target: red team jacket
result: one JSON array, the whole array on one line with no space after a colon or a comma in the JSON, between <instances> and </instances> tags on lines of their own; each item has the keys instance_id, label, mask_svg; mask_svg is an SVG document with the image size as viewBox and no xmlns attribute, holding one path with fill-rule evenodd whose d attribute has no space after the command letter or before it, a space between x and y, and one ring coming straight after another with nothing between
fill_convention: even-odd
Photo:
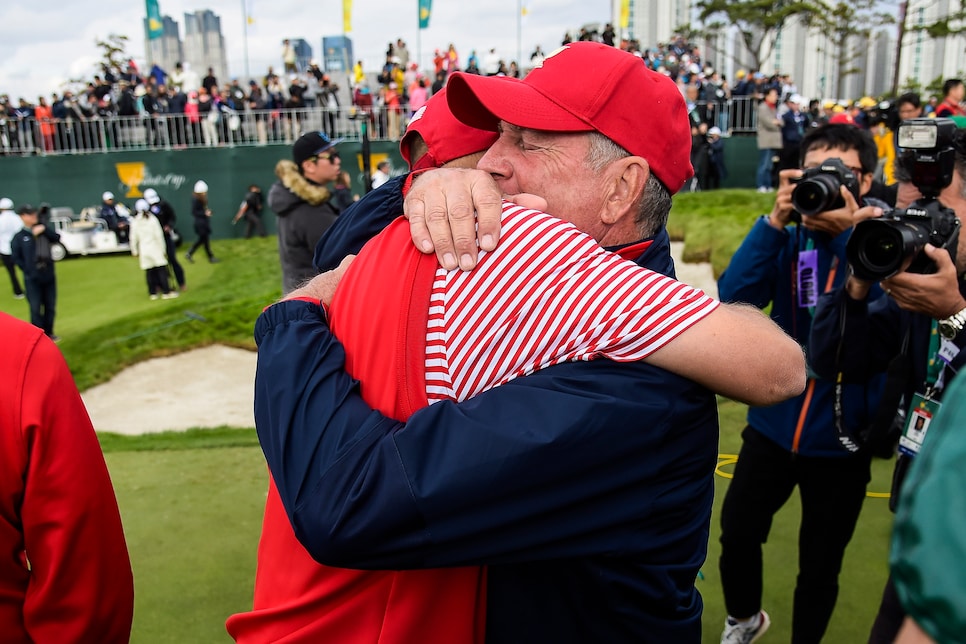
<instances>
[{"instance_id":1,"label":"red team jacket","mask_svg":"<svg viewBox=\"0 0 966 644\"><path fill-rule=\"evenodd\" d=\"M3 347L0 362L0 509L0 642L75 642L120 643L129 641L133 612L133 576L113 488L92 424L61 353L40 329L0 313L0 335Z\"/></svg>"},{"instance_id":2,"label":"red team jacket","mask_svg":"<svg viewBox=\"0 0 966 644\"><path fill-rule=\"evenodd\" d=\"M258 559L253 611L232 616L227 623L228 632L239 642L338 642L342 644L443 644L483 642L485 618L485 568L467 567L403 571L361 571L331 568L315 562L297 540L280 500L274 482L270 482ZM347 362L347 371L363 383L362 394L366 401L385 415L404 421L416 410L428 404L425 382L425 348L429 297L437 265L435 256L423 255L412 247L408 226L396 225L367 245L341 283L331 308L331 324L351 357ZM377 262L398 267L396 271L368 269ZM367 303L376 292L381 305L375 310Z\"/></svg>"}]
</instances>

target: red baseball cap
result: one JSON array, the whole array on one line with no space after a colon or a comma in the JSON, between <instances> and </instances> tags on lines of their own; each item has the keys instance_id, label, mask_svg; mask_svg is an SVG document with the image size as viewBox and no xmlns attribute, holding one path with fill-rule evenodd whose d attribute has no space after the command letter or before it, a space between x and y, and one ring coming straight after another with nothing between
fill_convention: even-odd
<instances>
[{"instance_id":1,"label":"red baseball cap","mask_svg":"<svg viewBox=\"0 0 966 644\"><path fill-rule=\"evenodd\" d=\"M413 170L431 167L439 167L448 162L463 156L486 150L498 139L495 131L486 131L475 128L458 121L452 113L446 99L446 89L444 88L429 99L413 116L400 143L400 154L411 167L414 163L410 156L413 139L417 133L422 137L429 150L422 158L415 160Z\"/></svg>"},{"instance_id":2,"label":"red baseball cap","mask_svg":"<svg viewBox=\"0 0 966 644\"><path fill-rule=\"evenodd\" d=\"M495 130L500 120L524 128L554 132L599 132L632 154L644 158L655 176L674 194L694 175L690 161L691 131L687 108L681 92L670 78L647 68L641 58L612 46L591 42L573 42L550 54L522 80L509 77L487 77L454 72L447 84L450 108L460 121L480 129Z\"/></svg>"}]
</instances>

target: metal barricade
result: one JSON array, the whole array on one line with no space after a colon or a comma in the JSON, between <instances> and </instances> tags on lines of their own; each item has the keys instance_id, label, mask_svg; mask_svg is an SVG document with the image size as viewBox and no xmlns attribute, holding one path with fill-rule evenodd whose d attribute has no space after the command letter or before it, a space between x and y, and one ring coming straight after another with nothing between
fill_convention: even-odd
<instances>
[{"instance_id":1,"label":"metal barricade","mask_svg":"<svg viewBox=\"0 0 966 644\"><path fill-rule=\"evenodd\" d=\"M0 117L0 155L51 155L107 152L119 150L182 149L291 144L304 132L321 130L333 137L355 140L361 139L360 128L365 119L358 116L364 112L354 107L245 110L220 109L203 114L164 113L147 116L92 116L87 118L45 119ZM710 118L725 134L755 132L757 99L743 95L720 103L704 103ZM368 118L368 135L371 139L397 141L403 135L410 113L407 105L397 107L375 106L364 108Z\"/></svg>"}]
</instances>

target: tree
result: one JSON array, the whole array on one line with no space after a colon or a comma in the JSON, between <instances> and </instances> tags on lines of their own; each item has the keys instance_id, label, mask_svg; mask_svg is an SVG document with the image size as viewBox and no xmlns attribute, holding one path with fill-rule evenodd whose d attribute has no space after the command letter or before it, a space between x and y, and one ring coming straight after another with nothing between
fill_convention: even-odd
<instances>
[{"instance_id":1,"label":"tree","mask_svg":"<svg viewBox=\"0 0 966 644\"><path fill-rule=\"evenodd\" d=\"M931 38L943 38L947 36L966 32L966 8L961 0L954 0L950 2L948 13L944 16L939 17L935 22L912 26L907 26L907 21L910 10L917 8L908 0L901 0L899 4L896 53L892 85L893 93L898 87L903 39L907 31L924 32Z\"/></svg>"},{"instance_id":2,"label":"tree","mask_svg":"<svg viewBox=\"0 0 966 644\"><path fill-rule=\"evenodd\" d=\"M854 65L866 54L868 41L874 28L895 22L890 14L876 10L881 3L876 0L838 0L836 4L826 3L816 3L811 11L802 13L802 18L806 26L827 36L831 43L831 49L825 53L831 56L836 68L836 77L835 96L843 96L845 78L862 70Z\"/></svg>"},{"instance_id":3,"label":"tree","mask_svg":"<svg viewBox=\"0 0 966 644\"><path fill-rule=\"evenodd\" d=\"M109 69L113 71L123 71L130 57L126 52L126 46L129 39L126 35L112 34L108 35L106 39L95 41L96 46L102 50L102 60L100 67Z\"/></svg>"},{"instance_id":4,"label":"tree","mask_svg":"<svg viewBox=\"0 0 966 644\"><path fill-rule=\"evenodd\" d=\"M109 34L105 40L95 39L95 46L101 49L101 61L95 64L94 74L101 74L105 68L114 71L122 71L130 57L126 52L127 35ZM77 93L82 92L90 80L89 78L70 78L62 85L61 90L69 89Z\"/></svg>"},{"instance_id":5,"label":"tree","mask_svg":"<svg viewBox=\"0 0 966 644\"><path fill-rule=\"evenodd\" d=\"M753 59L755 69L760 70L764 61L769 57L774 47L778 34L792 16L806 17L816 10L813 3L802 0L698 0L695 5L705 35L714 35L731 26L737 27L743 44Z\"/></svg>"}]
</instances>

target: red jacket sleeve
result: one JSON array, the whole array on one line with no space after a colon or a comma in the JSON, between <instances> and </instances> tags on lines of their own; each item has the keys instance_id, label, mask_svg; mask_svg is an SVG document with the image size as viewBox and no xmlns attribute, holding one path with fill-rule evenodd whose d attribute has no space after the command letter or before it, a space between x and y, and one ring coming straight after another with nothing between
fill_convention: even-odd
<instances>
[{"instance_id":1,"label":"red jacket sleeve","mask_svg":"<svg viewBox=\"0 0 966 644\"><path fill-rule=\"evenodd\" d=\"M111 480L93 428L63 357L53 343L38 331L16 332L8 319L0 320L5 355L12 357L0 370L0 381L5 393L0 408L0 464L2 489L0 503L0 631L17 641L128 642L133 614L133 576Z\"/></svg>"}]
</instances>

